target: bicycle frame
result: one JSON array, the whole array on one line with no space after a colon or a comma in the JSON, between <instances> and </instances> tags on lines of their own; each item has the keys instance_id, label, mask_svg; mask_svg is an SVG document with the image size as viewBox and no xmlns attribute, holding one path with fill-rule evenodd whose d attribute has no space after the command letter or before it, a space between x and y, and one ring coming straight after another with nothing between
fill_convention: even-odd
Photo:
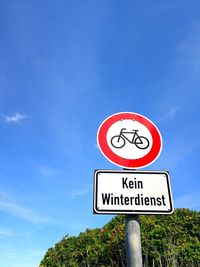
<instances>
[{"instance_id":1,"label":"bicycle frame","mask_svg":"<svg viewBox=\"0 0 200 267\"><path fill-rule=\"evenodd\" d=\"M139 137L138 132L137 134L138 130L134 130L131 132L127 132L123 131L127 129L126 128L122 128L119 135L119 137L118 141L120 138L121 137L127 140L129 143L134 144L134 140ZM133 137L131 142L124 134L127 134L125 133L129 134L133 134Z\"/></svg>"}]
</instances>

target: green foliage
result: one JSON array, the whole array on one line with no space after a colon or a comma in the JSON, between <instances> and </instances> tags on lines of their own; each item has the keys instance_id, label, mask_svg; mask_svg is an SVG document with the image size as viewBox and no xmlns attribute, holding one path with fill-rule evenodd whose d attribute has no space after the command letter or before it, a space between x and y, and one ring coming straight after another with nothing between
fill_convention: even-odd
<instances>
[{"instance_id":1,"label":"green foliage","mask_svg":"<svg viewBox=\"0 0 200 267\"><path fill-rule=\"evenodd\" d=\"M143 263L143 267L176 267L200 267L200 213L196 211L192 211L187 209L176 209L173 215L144 215L140 216L142 245ZM101 229L87 229L84 233L80 233L78 237L66 237L56 244L54 248L49 249L40 264L40 267L126 267L125 256L125 217L121 215L115 217Z\"/></svg>"},{"instance_id":2,"label":"green foliage","mask_svg":"<svg viewBox=\"0 0 200 267\"><path fill-rule=\"evenodd\" d=\"M187 209L177 209L173 215L168 216L164 215L156 216L141 216L141 229L143 252L143 259L146 266L151 266L153 261L156 266L200 266L200 248L199 250L200 242L200 213L195 211L191 211Z\"/></svg>"}]
</instances>

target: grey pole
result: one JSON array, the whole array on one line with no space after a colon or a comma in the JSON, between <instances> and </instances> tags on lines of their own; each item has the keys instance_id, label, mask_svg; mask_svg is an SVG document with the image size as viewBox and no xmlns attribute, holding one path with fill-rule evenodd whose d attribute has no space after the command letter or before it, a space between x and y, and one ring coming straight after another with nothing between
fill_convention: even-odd
<instances>
[{"instance_id":1,"label":"grey pole","mask_svg":"<svg viewBox=\"0 0 200 267\"><path fill-rule=\"evenodd\" d=\"M140 228L139 217L138 215L134 215L130 214L132 215L126 215L126 257L127 267L142 267L142 258L141 241Z\"/></svg>"}]
</instances>

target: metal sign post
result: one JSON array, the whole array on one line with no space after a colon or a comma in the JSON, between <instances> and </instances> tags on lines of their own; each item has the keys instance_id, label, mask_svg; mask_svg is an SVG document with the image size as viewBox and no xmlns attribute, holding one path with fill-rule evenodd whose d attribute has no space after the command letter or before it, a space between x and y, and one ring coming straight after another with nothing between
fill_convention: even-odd
<instances>
[{"instance_id":1,"label":"metal sign post","mask_svg":"<svg viewBox=\"0 0 200 267\"><path fill-rule=\"evenodd\" d=\"M142 267L142 255L141 242L140 227L139 216L137 215L126 215L126 262L127 260L126 266L129 267Z\"/></svg>"},{"instance_id":2,"label":"metal sign post","mask_svg":"<svg viewBox=\"0 0 200 267\"><path fill-rule=\"evenodd\" d=\"M127 214L126 217L125 221L126 239L126 263L127 267L142 267L142 256L141 239L140 226L139 215L137 215ZM124 170L126 170L125 167Z\"/></svg>"}]
</instances>

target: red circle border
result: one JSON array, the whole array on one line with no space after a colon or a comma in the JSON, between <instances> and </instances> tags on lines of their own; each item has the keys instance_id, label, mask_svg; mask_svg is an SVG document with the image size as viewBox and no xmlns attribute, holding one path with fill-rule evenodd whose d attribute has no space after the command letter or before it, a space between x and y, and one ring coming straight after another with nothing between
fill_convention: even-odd
<instances>
[{"instance_id":1,"label":"red circle border","mask_svg":"<svg viewBox=\"0 0 200 267\"><path fill-rule=\"evenodd\" d=\"M142 168L151 164L158 158L162 149L162 140L161 135L157 127L147 118L142 115L136 113L128 112L124 112L120 113L117 113L112 115L103 121L98 130L97 135L97 142L100 149L102 153L108 160L117 165L121 167L132 169ZM106 139L107 133L110 127L116 122L125 119L135 120L139 122L145 126L150 132L152 136L153 144L152 142L152 147L148 154L141 158L137 159L127 159L119 156L112 151L108 145Z\"/></svg>"}]
</instances>

